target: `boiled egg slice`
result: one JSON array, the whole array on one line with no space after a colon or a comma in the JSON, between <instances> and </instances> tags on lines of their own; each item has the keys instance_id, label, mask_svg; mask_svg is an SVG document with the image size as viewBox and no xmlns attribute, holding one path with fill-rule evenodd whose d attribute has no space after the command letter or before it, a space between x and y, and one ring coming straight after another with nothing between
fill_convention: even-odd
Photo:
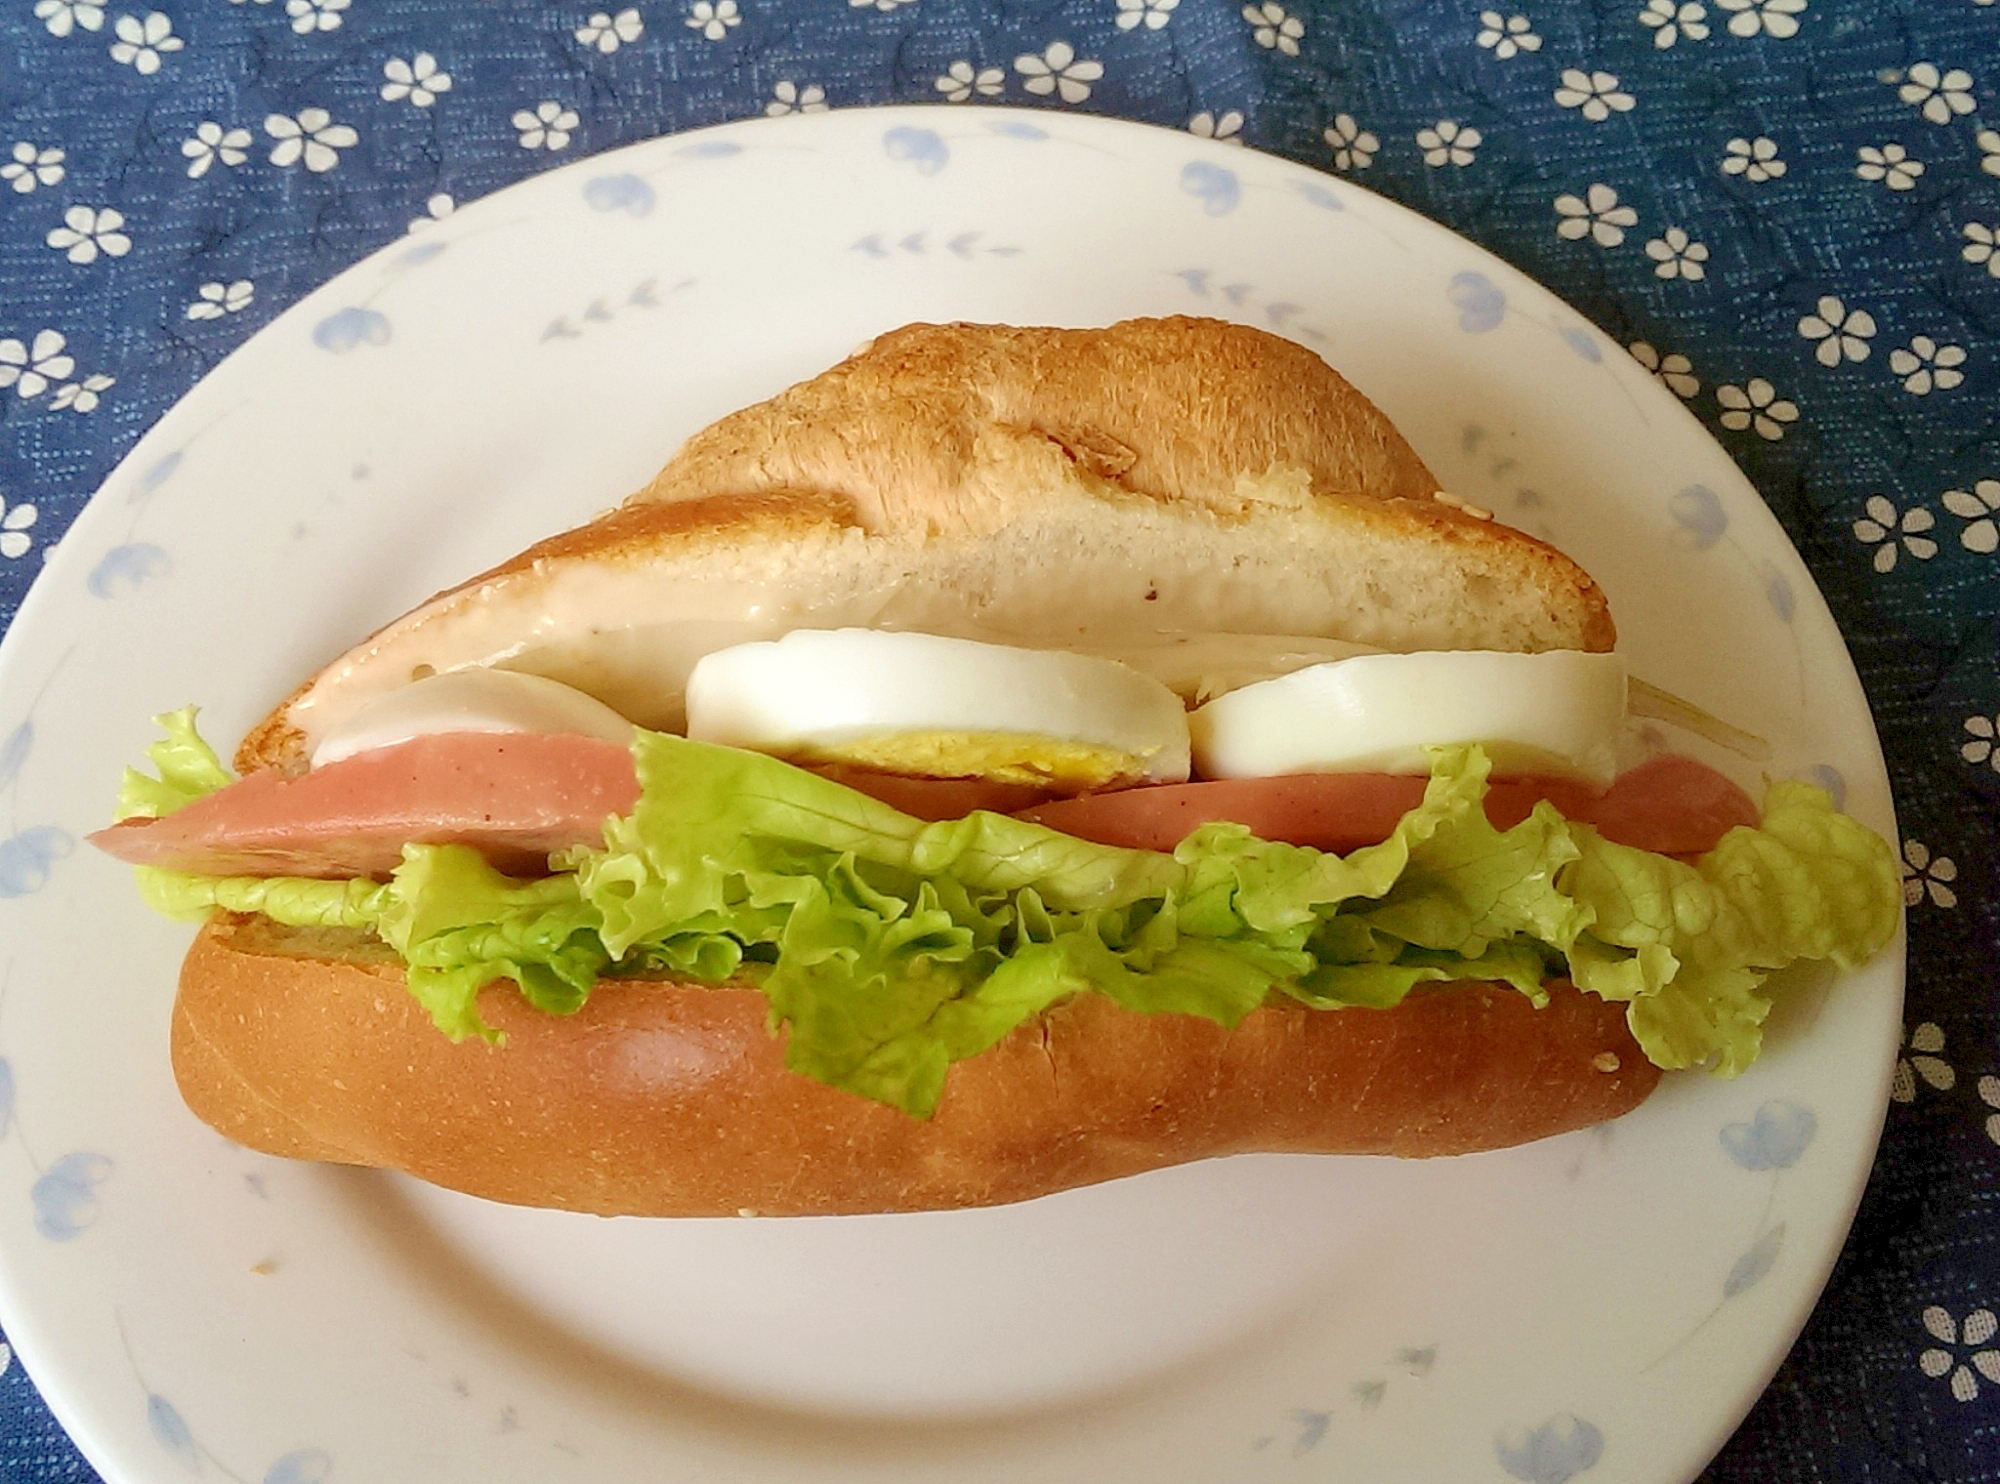
<instances>
[{"instance_id":1,"label":"boiled egg slice","mask_svg":"<svg viewBox=\"0 0 2000 1484\"><path fill-rule=\"evenodd\" d=\"M559 682L531 674L473 666L428 676L387 692L331 729L318 743L310 759L314 767L423 736L451 732L579 734L625 744L630 742L633 726L626 718L586 693Z\"/></svg>"},{"instance_id":2,"label":"boiled egg slice","mask_svg":"<svg viewBox=\"0 0 2000 1484\"><path fill-rule=\"evenodd\" d=\"M746 644L709 654L696 665L686 688L689 737L764 752L802 763L841 763L918 777L976 777L1076 791L1135 783L1184 781L1189 773L1189 735L1183 703L1163 684L1117 661L1065 652L1029 649L917 633L842 629L795 631L776 641Z\"/></svg>"},{"instance_id":3,"label":"boiled egg slice","mask_svg":"<svg viewBox=\"0 0 2000 1484\"><path fill-rule=\"evenodd\" d=\"M1607 788L1615 776L1617 743L1626 708L1626 673L1619 656L1568 651L1526 654L1477 651L1365 655L1322 664L1240 688L1197 708L1189 719L1196 770L1206 778L1231 779L1317 772L1365 772L1416 775L1429 773L1428 746L1478 743L1494 762L1494 777L1553 776Z\"/></svg>"}]
</instances>

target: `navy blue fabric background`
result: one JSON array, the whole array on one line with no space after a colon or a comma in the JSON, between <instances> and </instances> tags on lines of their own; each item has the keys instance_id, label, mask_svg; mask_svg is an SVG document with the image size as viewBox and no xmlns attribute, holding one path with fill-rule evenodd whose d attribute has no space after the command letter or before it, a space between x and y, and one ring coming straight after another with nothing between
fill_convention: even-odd
<instances>
[{"instance_id":1,"label":"navy blue fabric background","mask_svg":"<svg viewBox=\"0 0 2000 1484\"><path fill-rule=\"evenodd\" d=\"M0 15L0 626L10 618L49 549L138 436L219 359L300 295L427 216L603 148L784 107L951 100L1082 109L1222 135L1358 180L1481 242L1557 291L1666 378L1747 470L1813 569L1846 633L1875 709L1896 790L1910 902L1909 1042L1878 1168L1829 1292L1767 1396L1709 1472L1714 1480L2000 1480L2000 901L1991 872L2000 798L2000 552L2000 6L1989 0L1509 0L1177 0L482 0L6 0ZM16 1363L0 1365L0 1481L90 1479Z\"/></svg>"}]
</instances>

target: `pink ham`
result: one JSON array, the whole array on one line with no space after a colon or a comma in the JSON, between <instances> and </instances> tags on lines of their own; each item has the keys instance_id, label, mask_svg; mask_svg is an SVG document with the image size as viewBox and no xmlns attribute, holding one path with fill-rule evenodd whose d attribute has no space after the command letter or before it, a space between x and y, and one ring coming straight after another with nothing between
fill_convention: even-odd
<instances>
[{"instance_id":1,"label":"pink ham","mask_svg":"<svg viewBox=\"0 0 2000 1484\"><path fill-rule=\"evenodd\" d=\"M289 779L275 772L256 773L159 821L131 819L89 838L120 860L202 875L384 876L400 862L404 843L463 843L479 849L504 872L540 875L550 853L578 843L599 844L606 817L629 812L639 796L631 753L622 745L576 735L458 733L432 736L355 756ZM1159 786L1039 803L1036 790L964 780L922 780L829 767L815 770L923 819L949 819L978 808L1005 810L1098 843L1167 851L1205 819L1234 819L1268 838L1345 852L1380 839L1423 797L1425 779L1371 775L1313 775ZM1535 779L1494 784L1486 799L1494 824L1508 828L1545 797L1572 819L1596 825L1608 838L1641 848L1690 856L1710 848L1732 825L1756 823L1755 806L1734 783L1691 759L1667 756L1627 772L1603 795L1566 783Z\"/></svg>"},{"instance_id":2,"label":"pink ham","mask_svg":"<svg viewBox=\"0 0 2000 1484\"><path fill-rule=\"evenodd\" d=\"M629 812L639 796L632 755L622 744L576 735L456 733L429 736L341 760L290 779L274 771L257 772L162 819L126 821L90 836L91 842L124 861L202 875L288 875L330 878L385 876L399 863L404 843L461 843L480 849L499 869L519 874L543 874L549 853L579 843L601 843L604 819Z\"/></svg>"},{"instance_id":3,"label":"pink ham","mask_svg":"<svg viewBox=\"0 0 2000 1484\"><path fill-rule=\"evenodd\" d=\"M1404 814L1423 800L1426 778L1369 774L1300 774L1263 778L1162 785L1053 801L1018 811L1018 816L1099 844L1168 851L1200 824L1218 820L1245 823L1260 837L1344 853L1384 839ZM1644 850L1694 856L1711 849L1732 826L1756 824L1759 815L1751 799L1729 779L1693 759L1667 754L1626 772L1604 793L1559 780L1533 779L1494 783L1486 794L1485 809L1494 826L1505 830L1525 818L1539 800L1548 799L1570 820L1594 825L1608 839Z\"/></svg>"}]
</instances>

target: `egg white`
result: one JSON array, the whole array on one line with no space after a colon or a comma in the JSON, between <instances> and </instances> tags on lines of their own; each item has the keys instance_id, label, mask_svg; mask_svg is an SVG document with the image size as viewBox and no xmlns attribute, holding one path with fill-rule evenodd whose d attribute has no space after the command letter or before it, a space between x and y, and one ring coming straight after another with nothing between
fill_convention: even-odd
<instances>
[{"instance_id":1,"label":"egg white","mask_svg":"<svg viewBox=\"0 0 2000 1484\"><path fill-rule=\"evenodd\" d=\"M315 767L426 735L455 732L580 734L627 744L633 725L616 711L581 691L541 676L484 667L473 667L425 677L386 693L347 718L321 738L310 757Z\"/></svg>"},{"instance_id":2,"label":"egg white","mask_svg":"<svg viewBox=\"0 0 2000 1484\"><path fill-rule=\"evenodd\" d=\"M1627 706L1624 662L1616 655L1561 651L1530 655L1480 650L1362 655L1310 667L1235 690L1196 709L1189 718L1195 770L1206 779L1235 779L1317 772L1373 772L1422 776L1430 770L1427 746L1480 743L1493 760L1495 776L1559 776L1607 787L1616 773L1619 734Z\"/></svg>"},{"instance_id":3,"label":"egg white","mask_svg":"<svg viewBox=\"0 0 2000 1484\"><path fill-rule=\"evenodd\" d=\"M844 762L917 776L989 778L1072 790L1185 780L1189 771L1189 733L1184 705L1164 684L1116 661L1074 653L1022 648L916 633L843 629L795 631L776 641L741 645L708 655L696 665L686 689L690 738L766 752L803 762Z\"/></svg>"}]
</instances>

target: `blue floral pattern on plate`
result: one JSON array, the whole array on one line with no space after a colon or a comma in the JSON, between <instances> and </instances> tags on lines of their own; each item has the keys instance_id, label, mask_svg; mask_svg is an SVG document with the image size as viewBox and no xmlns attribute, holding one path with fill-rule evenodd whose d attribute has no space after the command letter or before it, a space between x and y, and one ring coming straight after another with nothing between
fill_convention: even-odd
<instances>
[{"instance_id":1,"label":"blue floral pattern on plate","mask_svg":"<svg viewBox=\"0 0 2000 1484\"><path fill-rule=\"evenodd\" d=\"M1568 1480L1591 1469L1602 1458L1604 1437L1592 1423L1566 1414L1547 1420L1530 1431L1495 1441L1495 1456L1509 1475L1528 1484L1567 1484Z\"/></svg>"},{"instance_id":2,"label":"blue floral pattern on plate","mask_svg":"<svg viewBox=\"0 0 2000 1484\"><path fill-rule=\"evenodd\" d=\"M363 346L382 346L388 344L393 333L388 318L378 311L358 306L352 306L339 311L318 323L313 330L313 342L321 348L336 354L345 354Z\"/></svg>"}]
</instances>

